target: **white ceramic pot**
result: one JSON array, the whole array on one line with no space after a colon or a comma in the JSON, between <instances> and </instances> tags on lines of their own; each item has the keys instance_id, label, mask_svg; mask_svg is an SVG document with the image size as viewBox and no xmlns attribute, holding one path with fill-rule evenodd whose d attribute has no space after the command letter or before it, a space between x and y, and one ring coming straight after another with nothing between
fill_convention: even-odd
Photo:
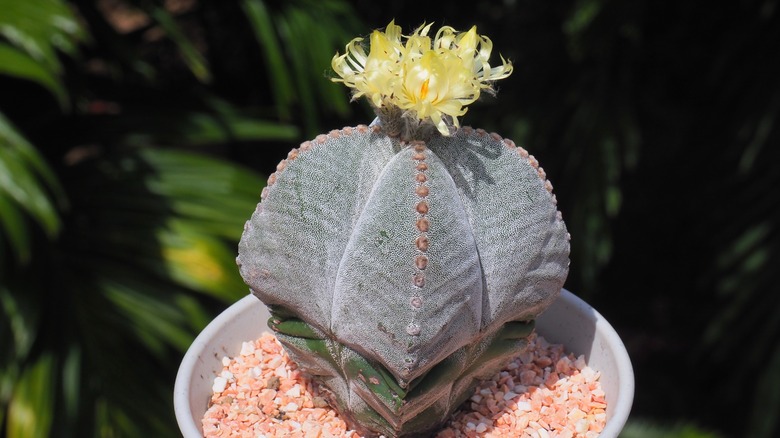
<instances>
[{"instance_id":1,"label":"white ceramic pot","mask_svg":"<svg viewBox=\"0 0 780 438\"><path fill-rule=\"evenodd\" d=\"M600 381L607 400L607 424L599 437L606 438L616 438L627 420L633 400L634 390L634 378L631 363L624 345L610 324L594 309L585 302L566 290L562 290L561 296L536 320L536 331L550 342L563 344L567 352L572 352L576 355L584 354L589 366L601 374ZM177 420L184 438L202 437L201 420L208 407L214 378L222 367L221 359L226 356L231 357L239 355L242 342L256 339L267 329L266 322L269 317L266 307L254 296L248 295L231 306L215 318L197 337L185 355L178 371L174 391L174 407Z\"/></svg>"}]
</instances>

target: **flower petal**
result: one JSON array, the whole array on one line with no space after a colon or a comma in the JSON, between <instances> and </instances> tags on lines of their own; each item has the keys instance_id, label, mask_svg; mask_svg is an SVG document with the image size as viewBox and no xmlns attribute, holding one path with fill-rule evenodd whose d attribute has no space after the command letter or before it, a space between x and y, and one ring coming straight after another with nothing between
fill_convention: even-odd
<instances>
[{"instance_id":1,"label":"flower petal","mask_svg":"<svg viewBox=\"0 0 780 438\"><path fill-rule=\"evenodd\" d=\"M445 26L438 30L432 40L429 36L432 24L422 24L408 36L403 35L400 28L392 20L383 31L376 30L369 36L369 51L367 55L361 38L354 39L348 44L344 55L335 54L331 65L340 78L332 79L356 90L353 97L366 96L376 108L395 106L420 119L431 123L444 135L449 135L450 128L459 126L458 118L466 113L466 106L474 102L482 90L493 92L492 82L509 76L512 72L512 64L502 57L500 66L491 67L489 60L493 45L489 37L478 35L476 26L472 26L467 32L460 33L451 27Z\"/></svg>"}]
</instances>

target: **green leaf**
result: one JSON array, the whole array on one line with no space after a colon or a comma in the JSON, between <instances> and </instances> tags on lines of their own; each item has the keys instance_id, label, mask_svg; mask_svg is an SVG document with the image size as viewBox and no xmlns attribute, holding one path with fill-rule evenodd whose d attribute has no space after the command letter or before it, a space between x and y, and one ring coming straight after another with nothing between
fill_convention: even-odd
<instances>
[{"instance_id":1,"label":"green leaf","mask_svg":"<svg viewBox=\"0 0 780 438\"><path fill-rule=\"evenodd\" d=\"M66 2L58 0L6 0L0 8L0 35L11 44L0 44L0 73L8 74L40 83L54 94L61 105L67 104L67 95L58 78L62 70L61 64L58 58L58 51L71 55L75 54L79 42L86 40L86 33ZM17 47L20 51L12 51L11 46Z\"/></svg>"},{"instance_id":2,"label":"green leaf","mask_svg":"<svg viewBox=\"0 0 780 438\"><path fill-rule=\"evenodd\" d=\"M146 347L158 354L163 354L168 345L174 346L180 351L186 351L193 339L192 335L184 326L182 313L175 304L168 301L170 296L160 289L154 283L135 278L130 270L125 270L121 276L116 276L99 280L99 285L102 291L134 330L137 337Z\"/></svg>"},{"instance_id":3,"label":"green leaf","mask_svg":"<svg viewBox=\"0 0 780 438\"><path fill-rule=\"evenodd\" d=\"M177 23L172 15L162 7L154 6L147 9L149 14L162 28L179 49L185 63L196 78L200 81L206 83L211 82L212 76L206 60L198 51L184 33Z\"/></svg>"},{"instance_id":4,"label":"green leaf","mask_svg":"<svg viewBox=\"0 0 780 438\"><path fill-rule=\"evenodd\" d=\"M23 213L29 215L41 225L50 238L59 232L61 224L55 202L59 201L64 205L64 194L54 174L34 147L20 134L16 130L8 120L0 112L0 229L8 236L7 240L17 259L23 263L29 262L31 256L30 237L29 231Z\"/></svg>"},{"instance_id":5,"label":"green leaf","mask_svg":"<svg viewBox=\"0 0 780 438\"><path fill-rule=\"evenodd\" d=\"M69 348L65 354L64 361L62 368L62 396L64 403L64 414L70 424L76 421L80 410L81 388L83 384L80 371L82 367L82 353L79 345L74 345Z\"/></svg>"},{"instance_id":6,"label":"green leaf","mask_svg":"<svg viewBox=\"0 0 780 438\"><path fill-rule=\"evenodd\" d=\"M322 105L340 115L345 116L350 113L349 93L347 88L328 79L334 75L330 64L335 51L341 52L348 41L363 30L363 23L353 20L348 4L337 2L310 2L308 8L287 8L284 13L288 18L290 32L287 38L287 43L295 54L306 60L295 67L300 70L297 74L311 84L312 89L310 97L302 93L302 99L318 100Z\"/></svg>"},{"instance_id":7,"label":"green leaf","mask_svg":"<svg viewBox=\"0 0 780 438\"><path fill-rule=\"evenodd\" d=\"M670 424L664 422L641 420L629 420L619 436L622 438L717 438L721 435L705 430L693 424L682 421Z\"/></svg>"},{"instance_id":8,"label":"green leaf","mask_svg":"<svg viewBox=\"0 0 780 438\"><path fill-rule=\"evenodd\" d=\"M57 212L48 195L32 171L26 165L18 153L0 144L0 196L7 197L15 202L38 222L51 237L59 231L60 223Z\"/></svg>"},{"instance_id":9,"label":"green leaf","mask_svg":"<svg viewBox=\"0 0 780 438\"><path fill-rule=\"evenodd\" d=\"M241 0L240 5L247 25L257 44L248 44L247 48L260 48L257 55L262 61L262 73L257 74L264 79L259 83L251 82L252 71L246 76L249 82L247 93L252 96L271 96L277 117L285 121L293 120L305 126L306 137L312 137L324 129L319 125L321 113L334 113L342 117L348 115L351 109L347 88L328 80L332 55L359 32L363 32L365 28L355 17L350 5L343 1L317 1L295 0L279 3L257 0ZM211 52L216 64L221 54Z\"/></svg>"},{"instance_id":10,"label":"green leaf","mask_svg":"<svg viewBox=\"0 0 780 438\"><path fill-rule=\"evenodd\" d=\"M306 53L305 48L314 42L309 35L298 33L298 29L292 28L300 18L306 18L306 14L293 10L291 17L280 16L275 21L278 28L285 37L285 42L292 52L301 55L291 57L290 73L295 82L295 88L300 97L299 101L302 108L303 121L311 137L316 129L317 112L314 91L317 82L311 81L307 74L312 69L308 58L301 56ZM334 99L334 103L340 101Z\"/></svg>"},{"instance_id":11,"label":"green leaf","mask_svg":"<svg viewBox=\"0 0 780 438\"><path fill-rule=\"evenodd\" d=\"M780 411L780 348L775 346L774 351L761 373L757 382L751 417L747 423L747 436L766 437L772 436L773 432L777 430L780 421L776 415L767 415L767 413L776 412Z\"/></svg>"},{"instance_id":12,"label":"green leaf","mask_svg":"<svg viewBox=\"0 0 780 438\"><path fill-rule=\"evenodd\" d=\"M291 106L294 99L295 93L290 75L289 68L283 55L283 46L274 31L274 21L262 0L242 0L241 5L254 32L257 42L262 47L265 64L271 81L269 87L275 97L278 112L283 119L288 119L291 115Z\"/></svg>"},{"instance_id":13,"label":"green leaf","mask_svg":"<svg viewBox=\"0 0 780 438\"><path fill-rule=\"evenodd\" d=\"M85 32L66 2L58 0L6 0L0 10L0 34L55 72L59 72L60 66L55 50L59 50L71 55L75 53L77 42L86 38Z\"/></svg>"},{"instance_id":14,"label":"green leaf","mask_svg":"<svg viewBox=\"0 0 780 438\"><path fill-rule=\"evenodd\" d=\"M238 275L235 265L235 249L230 249L221 241L210 236L191 229L185 221L170 222L171 228L161 230L158 236L161 247L163 266L170 279L186 287L209 294L226 302L233 302L247 293L247 288Z\"/></svg>"},{"instance_id":15,"label":"green leaf","mask_svg":"<svg viewBox=\"0 0 780 438\"><path fill-rule=\"evenodd\" d=\"M31 254L31 244L27 226L19 209L9 198L0 193L0 229L4 230L10 246L15 253L18 260L23 263L29 262ZM1 232L0 237L4 237Z\"/></svg>"},{"instance_id":16,"label":"green leaf","mask_svg":"<svg viewBox=\"0 0 780 438\"><path fill-rule=\"evenodd\" d=\"M573 8L570 17L563 24L563 29L567 34L575 36L585 31L598 16L603 6L603 0L579 0Z\"/></svg>"},{"instance_id":17,"label":"green leaf","mask_svg":"<svg viewBox=\"0 0 780 438\"><path fill-rule=\"evenodd\" d=\"M52 93L57 99L61 106L65 106L68 102L68 98L67 93L54 72L32 58L26 53L7 44L0 43L0 74L3 74L38 83Z\"/></svg>"},{"instance_id":18,"label":"green leaf","mask_svg":"<svg viewBox=\"0 0 780 438\"><path fill-rule=\"evenodd\" d=\"M28 166L30 166L54 193L57 197L59 202L64 202L65 195L56 176L43 158L33 145L26 140L16 129L8 119L0 111L0 144L12 148Z\"/></svg>"},{"instance_id":19,"label":"green leaf","mask_svg":"<svg viewBox=\"0 0 780 438\"><path fill-rule=\"evenodd\" d=\"M254 173L239 166L185 151L154 149L144 149L98 164L93 171L109 181L101 186L91 186L89 177L82 189L74 190L80 196L73 202L83 214L89 213L99 226L80 229L74 245L85 247L91 257L117 261L176 285L211 296L225 302L231 302L246 294L247 289L239 275L235 264L236 244L248 215L255 209L264 180Z\"/></svg>"},{"instance_id":20,"label":"green leaf","mask_svg":"<svg viewBox=\"0 0 780 438\"><path fill-rule=\"evenodd\" d=\"M55 379L56 373L55 359L47 354L38 359L32 366L27 367L20 377L14 389L14 393L8 407L7 427L6 431L9 438L44 438L50 435L54 414Z\"/></svg>"},{"instance_id":21,"label":"green leaf","mask_svg":"<svg viewBox=\"0 0 780 438\"><path fill-rule=\"evenodd\" d=\"M141 111L135 111L131 109L118 116L88 116L83 119L84 130L88 127L92 140L123 143L128 145L147 146L151 144L161 144L181 146L186 145L199 146L213 144L221 144L237 141L295 140L298 136L298 130L291 125L260 119L248 114L221 114L167 109L163 111L145 109Z\"/></svg>"},{"instance_id":22,"label":"green leaf","mask_svg":"<svg viewBox=\"0 0 780 438\"><path fill-rule=\"evenodd\" d=\"M20 365L26 360L38 332L37 326L38 318L37 311L24 303L19 297L14 296L10 289L0 283L0 407L8 402L17 379Z\"/></svg>"}]
</instances>

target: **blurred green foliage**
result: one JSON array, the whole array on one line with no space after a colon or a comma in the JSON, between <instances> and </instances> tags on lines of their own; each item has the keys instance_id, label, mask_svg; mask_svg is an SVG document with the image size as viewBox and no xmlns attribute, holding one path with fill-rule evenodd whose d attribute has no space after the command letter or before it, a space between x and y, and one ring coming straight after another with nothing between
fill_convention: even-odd
<instances>
[{"instance_id":1,"label":"blurred green foliage","mask_svg":"<svg viewBox=\"0 0 780 438\"><path fill-rule=\"evenodd\" d=\"M498 99L487 96L472 107L462 122L512 138L539 158L553 184L572 237L572 268L567 287L587 299L613 323L629 348L637 378L636 401L625 437L778 436L780 427L780 296L776 290L780 242L780 172L776 170L780 140L780 11L776 0L740 0L716 6L708 2L585 0L473 0L467 8L444 7L440 2L313 0L0 0L0 436L178 436L171 403L175 371L190 341L213 316L247 292L235 268L236 243L267 176L292 146L321 132L371 120L365 104L350 103L346 89L329 81L330 58L353 37L384 26L393 18L407 31L427 20L464 30L474 24L494 41L495 50L515 62L515 74L499 84Z\"/></svg>"},{"instance_id":2,"label":"blurred green foliage","mask_svg":"<svg viewBox=\"0 0 780 438\"><path fill-rule=\"evenodd\" d=\"M16 437L59 436L177 436L172 409L172 385L180 359L196 335L218 312L248 292L235 267L236 243L264 185L264 178L247 161L265 161L263 147L285 148L314 130L313 120L350 113L346 93L323 78L332 53L359 28L352 12L345 2L294 1L270 4L259 0L224 3L123 1L3 0L0 9L0 295L0 436ZM314 47L293 55L288 46L315 40ZM311 26L324 19L343 26Z\"/></svg>"}]
</instances>

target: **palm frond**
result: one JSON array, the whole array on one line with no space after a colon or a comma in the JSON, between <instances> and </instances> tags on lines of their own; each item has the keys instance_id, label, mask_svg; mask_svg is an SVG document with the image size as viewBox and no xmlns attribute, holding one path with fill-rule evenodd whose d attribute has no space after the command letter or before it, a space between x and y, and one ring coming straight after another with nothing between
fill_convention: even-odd
<instances>
[{"instance_id":1,"label":"palm frond","mask_svg":"<svg viewBox=\"0 0 780 438\"><path fill-rule=\"evenodd\" d=\"M4 37L7 43L0 42L0 72L37 82L53 93L63 105L67 103L68 97L58 77L62 71L62 65L58 57L58 52L70 55L75 55L79 43L87 39L87 35L68 4L60 0L34 0L26 1L12 0L5 2L0 10L0 36Z\"/></svg>"},{"instance_id":2,"label":"palm frond","mask_svg":"<svg viewBox=\"0 0 780 438\"><path fill-rule=\"evenodd\" d=\"M278 113L288 120L297 104L302 110L302 120L308 136L317 135L317 122L321 112L334 112L342 116L349 112L345 89L327 80L331 58L360 28L350 7L343 1L318 1L299 0L284 3L280 6L267 4L265 0L243 0L241 4L257 42L262 48L265 65L269 75L269 88L273 91Z\"/></svg>"},{"instance_id":3,"label":"palm frond","mask_svg":"<svg viewBox=\"0 0 780 438\"><path fill-rule=\"evenodd\" d=\"M61 227L58 208L63 206L65 201L58 179L37 151L0 112L0 230L7 239L16 259L25 263L29 261L32 252L26 216L32 217L50 238L57 234ZM4 248L0 247L0 261Z\"/></svg>"},{"instance_id":4,"label":"palm frond","mask_svg":"<svg viewBox=\"0 0 780 438\"><path fill-rule=\"evenodd\" d=\"M219 50L193 37L192 25L203 25L198 7L186 16L177 15L154 2L133 2L151 18L149 26L130 33L119 32L92 1L14 0L0 7L0 73L42 85L62 102L73 102L72 114L40 113L8 106L0 118L0 307L0 436L48 436L55 432L62 436L176 436L177 430L171 408L171 390L179 360L196 335L220 309L248 292L235 267L236 244L248 214L253 211L265 181L256 172L214 157L231 154L232 146L292 142L301 136L297 123L280 123L284 113L269 109L265 99L235 103L215 92L226 83L212 61L219 58ZM190 71L192 80L178 81L181 68L160 64L155 51L161 45ZM294 113L309 98L295 90ZM249 84L254 93L268 94L268 84ZM166 38L145 40L146 32L162 30ZM79 54L88 62L78 63L56 56ZM96 33L89 46L78 46L88 40L85 28ZM346 15L351 11L343 5L330 12ZM309 76L298 80L320 81L320 77ZM332 107L321 101L317 111ZM230 36L230 29L211 29ZM184 149L196 147L203 152L196 154ZM79 21L70 9L78 6ZM231 6L217 5L219 13ZM8 247L15 256L4 257ZM313 85L306 93L318 93ZM8 120L21 121L19 128Z\"/></svg>"}]
</instances>

